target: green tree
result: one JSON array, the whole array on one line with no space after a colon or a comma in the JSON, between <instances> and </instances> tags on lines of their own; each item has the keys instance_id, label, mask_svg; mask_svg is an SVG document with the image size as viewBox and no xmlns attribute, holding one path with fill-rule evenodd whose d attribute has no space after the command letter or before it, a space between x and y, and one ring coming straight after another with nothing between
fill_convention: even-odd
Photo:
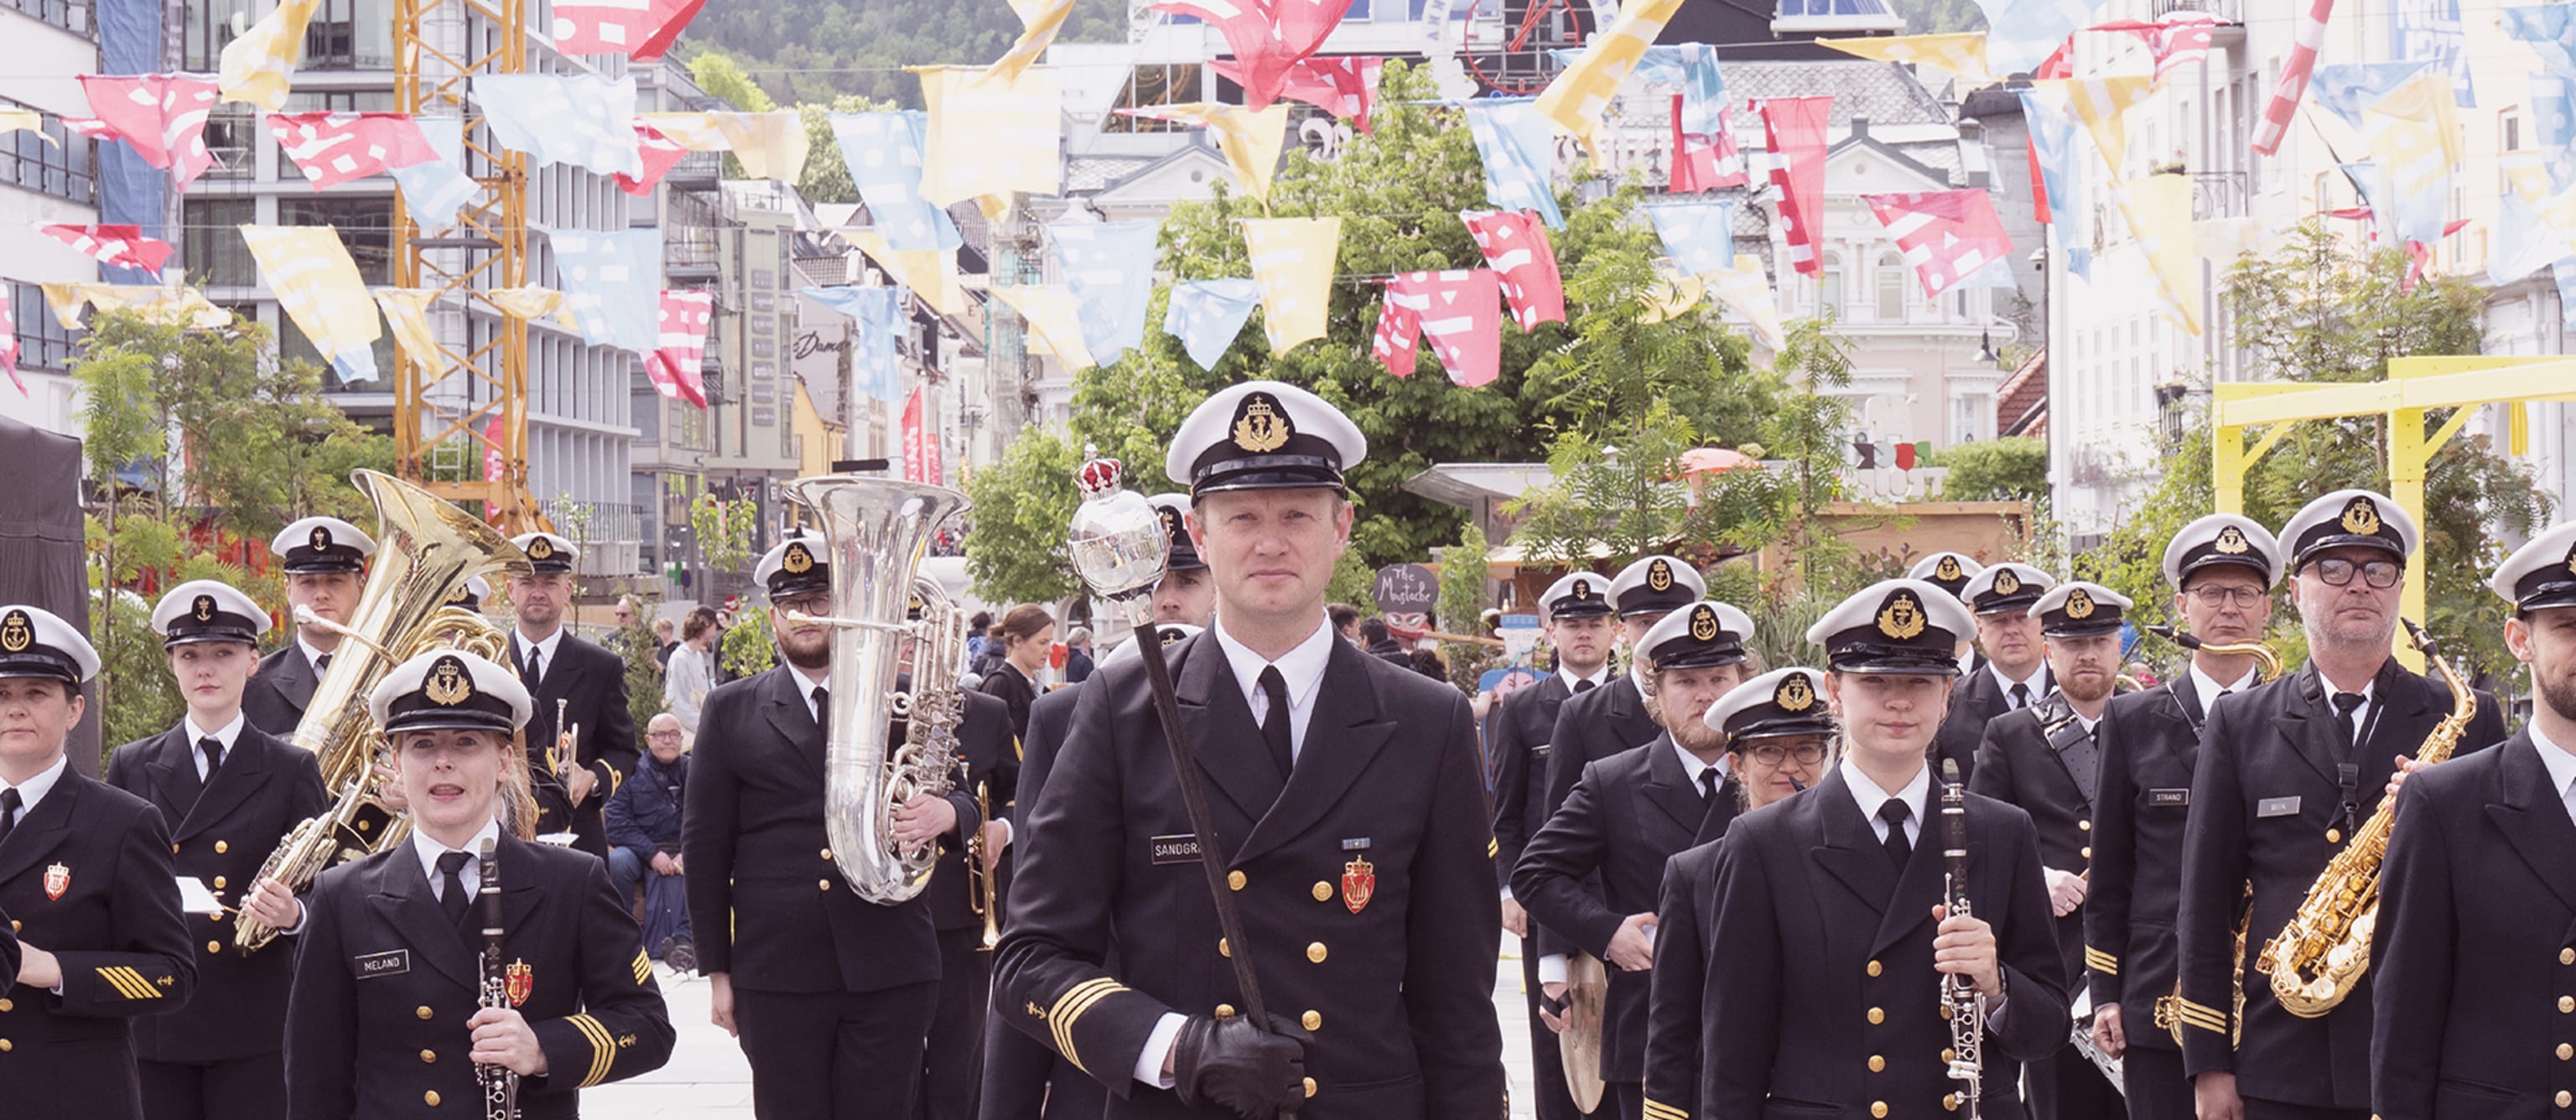
<instances>
[{"instance_id":1,"label":"green tree","mask_svg":"<svg viewBox=\"0 0 2576 1120\"><path fill-rule=\"evenodd\" d=\"M1949 501L2035 500L2046 497L2049 491L2047 476L2047 446L2044 440L2027 437L2005 437L1962 444L1937 452L1932 465L1949 468L1942 497Z\"/></svg>"},{"instance_id":2,"label":"green tree","mask_svg":"<svg viewBox=\"0 0 2576 1120\"><path fill-rule=\"evenodd\" d=\"M1072 567L1065 539L1079 498L1073 475L1081 462L1080 450L1061 428L1034 426L1021 432L995 463L967 477L973 527L964 542L967 568L977 596L989 602L1054 602L1081 592L1083 584ZM1132 474L1137 465L1130 459L1130 486L1142 485ZM1159 463L1149 473L1159 478Z\"/></svg>"},{"instance_id":3,"label":"green tree","mask_svg":"<svg viewBox=\"0 0 2576 1120\"><path fill-rule=\"evenodd\" d=\"M1462 524L1459 541L1441 552L1435 613L1438 628L1446 633L1482 637L1488 635L1482 612L1493 605L1486 591L1489 562L1488 538L1472 520ZM1484 670L1500 662L1501 650L1494 647L1460 643L1444 643L1442 650L1452 684L1472 694Z\"/></svg>"}]
</instances>

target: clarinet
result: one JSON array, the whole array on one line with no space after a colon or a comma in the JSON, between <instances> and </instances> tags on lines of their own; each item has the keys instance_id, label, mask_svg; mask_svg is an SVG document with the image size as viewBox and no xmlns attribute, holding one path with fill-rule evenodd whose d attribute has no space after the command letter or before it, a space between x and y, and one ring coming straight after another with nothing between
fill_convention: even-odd
<instances>
[{"instance_id":1,"label":"clarinet","mask_svg":"<svg viewBox=\"0 0 2576 1120\"><path fill-rule=\"evenodd\" d=\"M478 859L480 882L478 894L483 936L481 992L480 1006L486 1009L507 1009L510 1005L506 987L502 902L493 840L485 840L480 848ZM475 1070L483 1095L487 1120L518 1120L518 1074L498 1064L477 1064Z\"/></svg>"},{"instance_id":2,"label":"clarinet","mask_svg":"<svg viewBox=\"0 0 2576 1120\"><path fill-rule=\"evenodd\" d=\"M1976 1120L1981 1116L1982 1040L1985 1033L1985 1001L1965 974L1945 973L1941 977L1941 1000L1952 1038L1952 1059L1948 1065L1948 1076L1964 1083L1966 1117ZM1946 912L1949 917L1972 917L1967 887L1968 846L1964 788L1955 760L1943 760L1941 813L1944 831L1944 893Z\"/></svg>"}]
</instances>

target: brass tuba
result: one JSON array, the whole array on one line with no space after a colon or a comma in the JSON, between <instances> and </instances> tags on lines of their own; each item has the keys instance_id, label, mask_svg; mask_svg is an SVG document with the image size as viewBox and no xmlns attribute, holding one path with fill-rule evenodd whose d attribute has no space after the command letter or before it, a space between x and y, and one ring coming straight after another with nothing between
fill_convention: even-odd
<instances>
[{"instance_id":1,"label":"brass tuba","mask_svg":"<svg viewBox=\"0 0 2576 1120\"><path fill-rule=\"evenodd\" d=\"M944 794L954 786L955 728L964 708L955 670L963 651L965 616L936 585L915 576L937 526L967 507L963 494L942 487L850 474L798 478L786 484L788 495L817 515L830 573L832 615L818 619L789 613L782 622L814 621L832 628L829 685L831 705L826 746L826 826L833 859L854 891L868 901L890 905L915 897L926 887L936 859L936 844L904 849L892 840L893 810L918 793ZM905 638L920 638L911 694L897 694L898 653ZM910 717L905 746L892 748L888 713ZM923 619L906 621L908 603L918 595Z\"/></svg>"},{"instance_id":2,"label":"brass tuba","mask_svg":"<svg viewBox=\"0 0 2576 1120\"><path fill-rule=\"evenodd\" d=\"M300 610L296 622L323 624L348 638L323 676L290 743L316 754L325 787L336 794L335 804L322 815L304 821L271 853L254 882L273 878L300 894L332 864L378 850L395 831L393 818L374 803L369 781L381 735L367 707L366 694L403 659L436 645L507 650L501 632L479 614L446 605L475 575L526 573L526 560L518 548L471 514L417 486L373 470L358 469L350 481L378 510L377 552L348 624L338 626ZM262 947L278 933L244 911L236 919L235 945L246 952Z\"/></svg>"},{"instance_id":3,"label":"brass tuba","mask_svg":"<svg viewBox=\"0 0 2576 1120\"><path fill-rule=\"evenodd\" d=\"M2269 975L2274 997L2293 1014L2311 1019L2329 1013L2347 997L2368 969L2379 893L2379 877L2393 828L2396 798L2388 796L2329 863L2283 931L2264 946L2256 961L2256 969ZM2477 710L2476 695L2446 659L2440 656L2430 635L2412 620L2403 620L2411 638L2441 676L2452 694L2454 708L2427 736L2414 757L2418 763L2433 764L2448 759Z\"/></svg>"}]
</instances>

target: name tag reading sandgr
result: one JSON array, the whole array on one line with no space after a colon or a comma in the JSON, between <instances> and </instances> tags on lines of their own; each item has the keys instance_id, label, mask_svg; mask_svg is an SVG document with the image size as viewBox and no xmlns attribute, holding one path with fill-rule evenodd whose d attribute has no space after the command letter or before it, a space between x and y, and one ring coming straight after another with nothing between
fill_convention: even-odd
<instances>
[{"instance_id":1,"label":"name tag reading sandgr","mask_svg":"<svg viewBox=\"0 0 2576 1120\"><path fill-rule=\"evenodd\" d=\"M1189 833L1150 837L1149 844L1151 863L1156 866L1191 863L1199 860L1201 851L1197 838Z\"/></svg>"},{"instance_id":2,"label":"name tag reading sandgr","mask_svg":"<svg viewBox=\"0 0 2576 1120\"><path fill-rule=\"evenodd\" d=\"M2297 796L2262 798L2258 803L2257 818L2266 818L2295 815L2300 811L2301 797Z\"/></svg>"},{"instance_id":3,"label":"name tag reading sandgr","mask_svg":"<svg viewBox=\"0 0 2576 1120\"><path fill-rule=\"evenodd\" d=\"M354 963L357 978L365 979L404 974L408 972L410 963L409 950L396 950L354 957Z\"/></svg>"},{"instance_id":4,"label":"name tag reading sandgr","mask_svg":"<svg viewBox=\"0 0 2576 1120\"><path fill-rule=\"evenodd\" d=\"M2190 790L2186 788L2169 788L2148 790L2148 803L2150 807L2183 807L2189 804Z\"/></svg>"}]
</instances>

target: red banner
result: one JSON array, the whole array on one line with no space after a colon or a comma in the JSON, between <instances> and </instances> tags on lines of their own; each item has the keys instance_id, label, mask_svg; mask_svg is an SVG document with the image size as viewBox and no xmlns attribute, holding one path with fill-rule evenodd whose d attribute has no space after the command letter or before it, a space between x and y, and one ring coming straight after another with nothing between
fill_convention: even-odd
<instances>
[{"instance_id":1,"label":"red banner","mask_svg":"<svg viewBox=\"0 0 2576 1120\"><path fill-rule=\"evenodd\" d=\"M902 416L902 444L906 481L943 484L940 450L929 414L933 406L927 397L927 386L916 386L908 400Z\"/></svg>"},{"instance_id":2,"label":"red banner","mask_svg":"<svg viewBox=\"0 0 2576 1120\"><path fill-rule=\"evenodd\" d=\"M1821 241L1828 117L1832 96L1819 96L1761 99L1754 103L1766 126L1771 181L1782 189L1778 207L1791 263L1797 273L1814 278L1822 273L1818 251Z\"/></svg>"}]
</instances>

